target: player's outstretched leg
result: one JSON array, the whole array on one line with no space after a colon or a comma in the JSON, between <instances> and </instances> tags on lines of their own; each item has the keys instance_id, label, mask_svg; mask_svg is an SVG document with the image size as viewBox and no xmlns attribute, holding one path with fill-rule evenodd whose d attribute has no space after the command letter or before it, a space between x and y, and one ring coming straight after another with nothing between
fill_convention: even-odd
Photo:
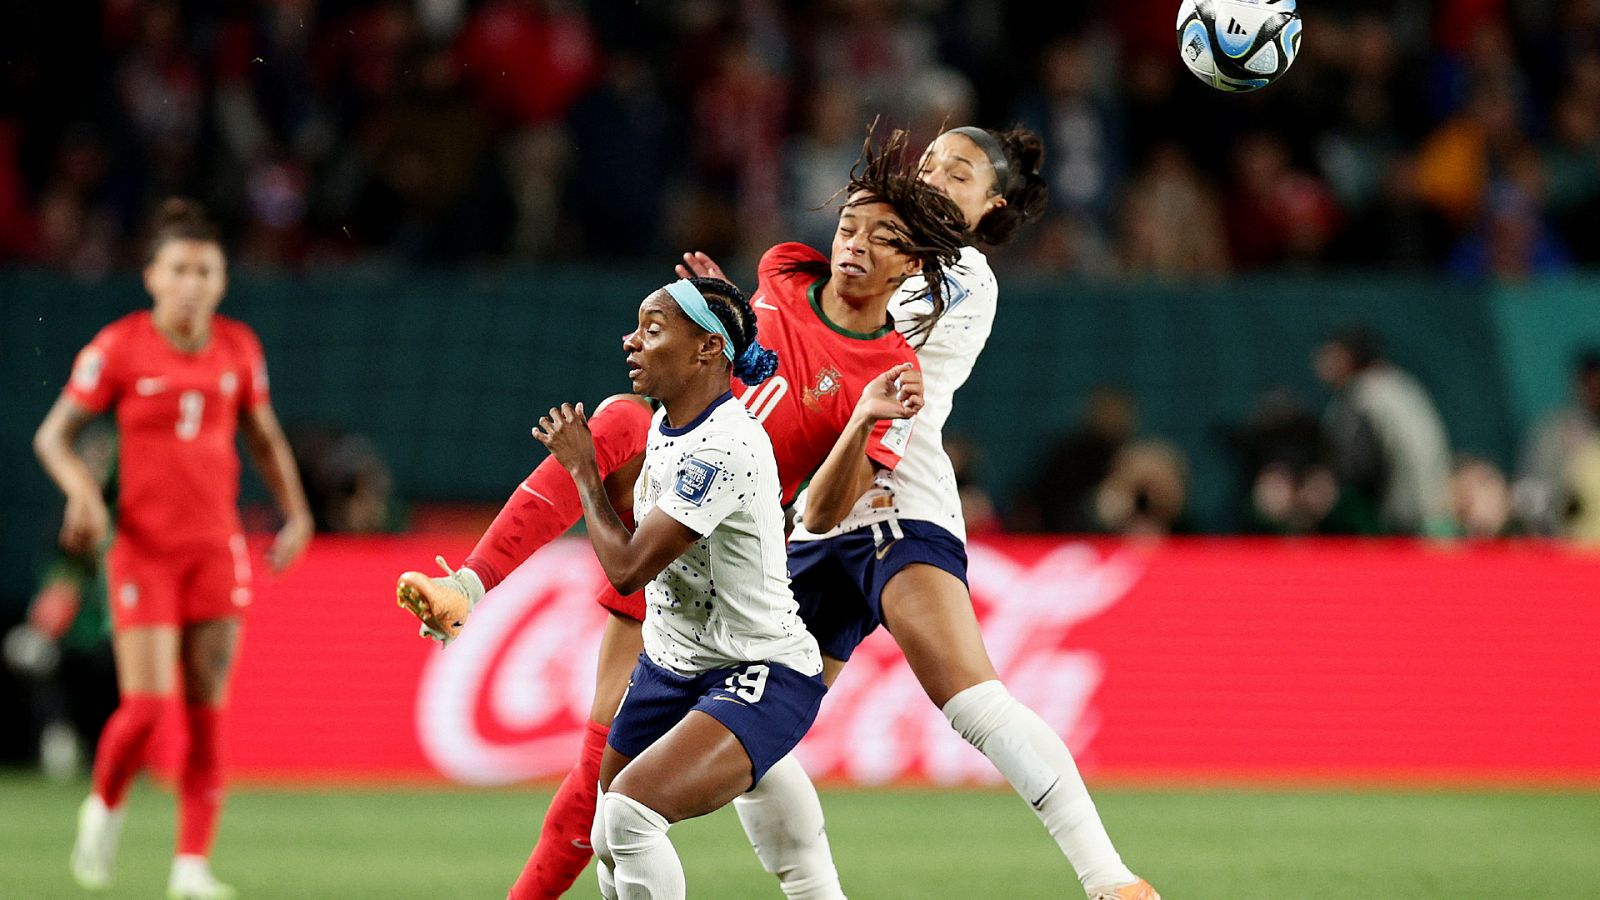
<instances>
[{"instance_id":1,"label":"player's outstretched leg","mask_svg":"<svg viewBox=\"0 0 1600 900\"><path fill-rule=\"evenodd\" d=\"M601 761L609 729L607 725L591 721L586 726L578 762L563 780L546 812L539 838L522 872L508 893L508 900L553 900L562 896L581 874L593 853L591 832L598 805L597 787Z\"/></svg>"},{"instance_id":2,"label":"player's outstretched leg","mask_svg":"<svg viewBox=\"0 0 1600 900\"><path fill-rule=\"evenodd\" d=\"M565 894L581 874L592 854L592 828L598 808L597 786L609 728L627 686L629 676L643 647L640 621L614 612L609 618L602 638L597 665L595 695L577 763L564 779L545 814L538 842L508 896L508 900L553 900Z\"/></svg>"},{"instance_id":3,"label":"player's outstretched leg","mask_svg":"<svg viewBox=\"0 0 1600 900\"><path fill-rule=\"evenodd\" d=\"M954 729L988 758L1038 816L1073 867L1085 892L1095 900L1159 900L1158 895L1128 869L1114 848L1064 741L1035 713L1016 700L1001 683L984 646L966 586L957 577L931 565L910 565L891 578L882 594L884 620L931 700L942 709Z\"/></svg>"},{"instance_id":4,"label":"player's outstretched leg","mask_svg":"<svg viewBox=\"0 0 1600 900\"><path fill-rule=\"evenodd\" d=\"M793 754L789 754L768 770L760 783L750 791L735 798L734 805L745 831L766 871L777 876L784 896L790 900L845 900L826 834L823 812L814 784Z\"/></svg>"}]
</instances>

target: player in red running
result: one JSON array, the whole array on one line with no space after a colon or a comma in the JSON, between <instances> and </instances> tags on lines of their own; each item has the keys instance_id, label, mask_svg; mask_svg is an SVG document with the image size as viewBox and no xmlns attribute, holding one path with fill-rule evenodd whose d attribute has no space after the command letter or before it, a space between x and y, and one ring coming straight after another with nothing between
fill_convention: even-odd
<instances>
[{"instance_id":1,"label":"player in red running","mask_svg":"<svg viewBox=\"0 0 1600 900\"><path fill-rule=\"evenodd\" d=\"M225 696L245 610L251 601L251 568L236 506L240 465L234 442L239 431L286 521L266 555L273 570L284 570L300 556L312 535L312 518L288 444L271 406L261 345L248 325L214 314L226 290L226 262L217 232L195 204L173 198L159 211L143 283L154 301L153 310L132 313L107 326L79 353L68 384L36 432L34 447L46 471L67 497L61 544L80 555L98 547L108 531L108 512L99 487L74 449L74 439L86 423L103 412L113 411L120 434L120 495L115 539L109 552L109 594L121 704L104 729L95 760L92 792L81 807L71 869L80 886L100 890L112 882L125 795L164 708L176 693L180 668L189 743L181 770L177 846L167 896L181 900L214 900L235 895L212 875L207 860L221 808L223 778L218 753Z\"/></svg>"},{"instance_id":2,"label":"player in red running","mask_svg":"<svg viewBox=\"0 0 1600 900\"><path fill-rule=\"evenodd\" d=\"M868 411L896 404L906 416L921 406L921 383L910 344L894 329L887 306L902 282L918 273L931 274L932 301L942 309L943 271L959 253L966 229L958 207L901 167L904 136L896 133L881 149L869 145L848 186L830 256L798 244L779 244L762 257L753 303L755 322L732 321L729 327L759 329L761 342L779 353L776 373L754 389L736 381L733 390L762 423L774 443L785 505L811 480L813 515L843 518L878 469L897 465L909 434L910 423L882 420ZM625 624L628 613L602 598L614 614L603 639L594 706L577 767L565 779L548 809L538 844L510 895L514 899L560 897L587 865L599 767L610 723L642 644L637 618ZM489 585L476 561L487 543L511 549L489 576L500 577L580 517L576 488L559 464L547 459L531 477L550 487L540 502L520 487L461 569L437 579L410 571L400 578L399 602L423 621L424 632L445 641L454 636ZM604 422L615 401L592 420L602 476L615 503L619 422ZM718 302L714 282L701 285L719 315L734 316L733 307ZM766 776L767 780L793 777L800 768L792 759ZM634 449L642 456L645 431L639 430Z\"/></svg>"}]
</instances>

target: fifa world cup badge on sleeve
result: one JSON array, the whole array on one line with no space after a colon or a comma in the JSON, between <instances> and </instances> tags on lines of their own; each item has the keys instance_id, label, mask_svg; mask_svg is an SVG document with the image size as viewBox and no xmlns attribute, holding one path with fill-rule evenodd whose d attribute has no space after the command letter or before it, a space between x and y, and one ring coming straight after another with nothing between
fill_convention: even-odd
<instances>
[{"instance_id":1,"label":"fifa world cup badge on sleeve","mask_svg":"<svg viewBox=\"0 0 1600 900\"><path fill-rule=\"evenodd\" d=\"M690 456L683 461L675 482L675 491L680 497L696 506L700 506L705 499L712 483L721 470L712 464Z\"/></svg>"}]
</instances>

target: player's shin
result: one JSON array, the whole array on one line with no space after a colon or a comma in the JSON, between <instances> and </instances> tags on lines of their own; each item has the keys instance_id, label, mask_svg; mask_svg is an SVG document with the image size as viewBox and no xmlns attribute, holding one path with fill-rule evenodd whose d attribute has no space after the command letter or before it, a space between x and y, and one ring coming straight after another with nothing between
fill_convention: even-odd
<instances>
[{"instance_id":1,"label":"player's shin","mask_svg":"<svg viewBox=\"0 0 1600 900\"><path fill-rule=\"evenodd\" d=\"M613 861L616 896L620 900L683 900L686 895L685 878L681 863L667 835L669 824L663 816L629 797L613 791L606 794L602 806L605 825L605 843Z\"/></svg>"},{"instance_id":2,"label":"player's shin","mask_svg":"<svg viewBox=\"0 0 1600 900\"><path fill-rule=\"evenodd\" d=\"M209 853L214 837L222 803L222 769L220 757L220 724L222 713L221 709L205 704L188 704L185 709L188 729L188 744L180 780L179 827L177 854L205 858Z\"/></svg>"},{"instance_id":3,"label":"player's shin","mask_svg":"<svg viewBox=\"0 0 1600 900\"><path fill-rule=\"evenodd\" d=\"M108 809L114 810L120 807L131 779L144 762L146 749L158 725L165 706L165 699L159 696L130 693L123 698L118 708L103 730L96 755L93 778L95 792Z\"/></svg>"},{"instance_id":4,"label":"player's shin","mask_svg":"<svg viewBox=\"0 0 1600 900\"><path fill-rule=\"evenodd\" d=\"M581 874L593 853L591 833L596 813L599 772L609 730L607 726L592 721L587 724L578 762L562 782L546 812L537 844L508 896L510 900L553 900L563 895Z\"/></svg>"},{"instance_id":5,"label":"player's shin","mask_svg":"<svg viewBox=\"0 0 1600 900\"><path fill-rule=\"evenodd\" d=\"M943 706L943 713L964 739L985 754L1013 787L1029 803L1067 857L1084 887L1127 883L1135 879L1114 848L1064 741L1036 714L1011 696L1001 681L987 681L957 693Z\"/></svg>"},{"instance_id":6,"label":"player's shin","mask_svg":"<svg viewBox=\"0 0 1600 900\"><path fill-rule=\"evenodd\" d=\"M815 788L801 764L791 753L771 767L752 790L735 798L734 805L751 844L766 871L778 876L784 896L790 900L845 900L825 830L823 811Z\"/></svg>"}]
</instances>

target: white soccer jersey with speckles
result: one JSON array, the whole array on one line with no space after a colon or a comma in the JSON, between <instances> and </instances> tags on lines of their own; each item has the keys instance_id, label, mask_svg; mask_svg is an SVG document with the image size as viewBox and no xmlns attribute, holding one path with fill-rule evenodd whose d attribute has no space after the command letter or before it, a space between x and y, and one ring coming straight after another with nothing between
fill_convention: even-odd
<instances>
[{"instance_id":1,"label":"white soccer jersey with speckles","mask_svg":"<svg viewBox=\"0 0 1600 900\"><path fill-rule=\"evenodd\" d=\"M657 411L648 437L644 468L635 488L635 519L641 524L658 509L703 536L646 586L647 612L644 627L645 650L653 662L684 675L759 660L779 663L809 676L821 672L821 659L816 642L802 624L789 586L779 480L770 439L755 418L729 394L715 403L695 421L674 429L666 424L665 409Z\"/></svg>"}]
</instances>

